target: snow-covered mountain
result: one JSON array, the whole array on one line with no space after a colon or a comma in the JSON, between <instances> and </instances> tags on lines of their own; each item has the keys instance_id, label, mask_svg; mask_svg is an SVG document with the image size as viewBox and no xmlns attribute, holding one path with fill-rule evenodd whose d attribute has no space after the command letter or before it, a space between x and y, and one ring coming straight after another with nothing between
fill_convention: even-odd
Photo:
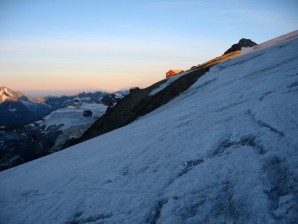
<instances>
[{"instance_id":1,"label":"snow-covered mountain","mask_svg":"<svg viewBox=\"0 0 298 224\"><path fill-rule=\"evenodd\" d=\"M76 104L81 104L82 102L86 104L101 104L106 106L111 107L115 105L117 101L127 94L126 90L119 91L114 93L101 92L101 91L85 93L85 92L79 94L75 96L50 96L43 99L39 99L31 98L26 96L20 92L14 91L6 87L0 87L0 126L22 125L30 123L38 120L49 114L52 111L70 106L76 106Z\"/></svg>"},{"instance_id":2,"label":"snow-covered mountain","mask_svg":"<svg viewBox=\"0 0 298 224\"><path fill-rule=\"evenodd\" d=\"M49 106L41 102L29 98L20 92L14 91L6 87L0 87L0 126L6 125L10 126L11 125L23 125L34 121L41 118L46 115L50 112Z\"/></svg>"},{"instance_id":3,"label":"snow-covered mountain","mask_svg":"<svg viewBox=\"0 0 298 224\"><path fill-rule=\"evenodd\" d=\"M46 99L45 102L51 108L55 110L41 120L34 123L39 126L44 126L46 129L52 126L60 126L59 129L64 131L74 126L90 124L92 120L93 121L101 116L105 112L108 107L112 107L116 104L118 100L122 98L129 93L126 91L121 91L113 93L98 92L90 93L81 93L76 96L51 97ZM88 111L91 115L85 115Z\"/></svg>"},{"instance_id":4,"label":"snow-covered mountain","mask_svg":"<svg viewBox=\"0 0 298 224\"><path fill-rule=\"evenodd\" d=\"M18 91L17 92L10 89L11 88L4 87L0 87L0 103L3 103L5 101L15 101L22 100L20 99L26 100L28 99L25 95Z\"/></svg>"},{"instance_id":5,"label":"snow-covered mountain","mask_svg":"<svg viewBox=\"0 0 298 224\"><path fill-rule=\"evenodd\" d=\"M0 223L80 223L218 223L249 223L254 224L297 223L298 217L298 87L298 30L265 44L256 46L236 57L216 65L184 92L166 104L128 125L62 151L0 173Z\"/></svg>"},{"instance_id":6,"label":"snow-covered mountain","mask_svg":"<svg viewBox=\"0 0 298 224\"><path fill-rule=\"evenodd\" d=\"M38 103L34 104L38 112L38 105L47 105L47 109L55 109L46 116L41 119L37 116L36 118L40 119L24 126L18 127L0 127L0 171L49 154L61 150L63 147L65 142L72 138L78 138L85 132L94 121L104 114L108 107L112 107L129 92L125 91L120 91L113 93L96 92L94 93L82 93L75 96L48 97L43 104ZM21 105L26 109L25 105L34 108L29 101L21 101L14 104L14 106ZM29 113L22 113L18 119L23 119L28 122L26 115ZM12 111L17 115L21 110L19 108ZM5 102L3 105L7 104L9 102ZM0 105L0 112L1 110L1 103Z\"/></svg>"},{"instance_id":7,"label":"snow-covered mountain","mask_svg":"<svg viewBox=\"0 0 298 224\"><path fill-rule=\"evenodd\" d=\"M57 137L53 146L49 151L54 152L59 150L63 147L65 142L73 138L79 138L93 123L95 121L105 113L108 107L112 107L117 104L117 101L121 99L128 94L128 91L119 91L111 94L107 93L101 93L99 97L98 94L101 92L89 93L81 93L71 101L67 100L68 106L54 111L47 116L31 125L29 126L38 127L43 133L52 132L53 128L57 131L61 131ZM67 102L63 102L64 105Z\"/></svg>"},{"instance_id":8,"label":"snow-covered mountain","mask_svg":"<svg viewBox=\"0 0 298 224\"><path fill-rule=\"evenodd\" d=\"M44 116L50 112L49 107L45 104L39 101L32 98L29 98L19 91L14 91L9 88L5 87L0 87L0 110L1 112L0 125L15 125L24 124L35 120Z\"/></svg>"},{"instance_id":9,"label":"snow-covered mountain","mask_svg":"<svg viewBox=\"0 0 298 224\"><path fill-rule=\"evenodd\" d=\"M51 110L54 110L62 108L69 106L75 106L75 104L82 102L88 103L92 103L103 104L107 106L113 106L117 101L119 99L128 94L126 90L122 90L114 93L100 92L102 91L93 92L89 92L87 93L83 92L76 95L70 96L61 96L57 97L51 96L46 97L44 102L48 105L50 106Z\"/></svg>"}]
</instances>

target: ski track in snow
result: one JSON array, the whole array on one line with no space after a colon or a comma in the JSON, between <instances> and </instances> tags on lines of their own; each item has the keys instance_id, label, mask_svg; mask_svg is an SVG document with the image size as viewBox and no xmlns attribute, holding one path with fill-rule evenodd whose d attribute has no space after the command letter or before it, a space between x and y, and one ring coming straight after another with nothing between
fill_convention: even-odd
<instances>
[{"instance_id":1,"label":"ski track in snow","mask_svg":"<svg viewBox=\"0 0 298 224\"><path fill-rule=\"evenodd\" d=\"M0 223L18 223L22 224L43 223L71 224L128 223L173 223L296 223L298 219L298 70L298 38L294 37L281 43L268 44L213 67L190 88L172 101L129 125L70 148L0 173Z\"/></svg>"}]
</instances>

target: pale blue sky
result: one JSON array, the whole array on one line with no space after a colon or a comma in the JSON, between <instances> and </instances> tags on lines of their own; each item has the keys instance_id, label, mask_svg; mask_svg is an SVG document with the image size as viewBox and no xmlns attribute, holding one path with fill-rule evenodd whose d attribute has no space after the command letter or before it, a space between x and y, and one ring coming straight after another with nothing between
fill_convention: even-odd
<instances>
[{"instance_id":1,"label":"pale blue sky","mask_svg":"<svg viewBox=\"0 0 298 224\"><path fill-rule=\"evenodd\" d=\"M262 42L294 30L298 29L298 3L294 0L219 0L212 1L190 0L153 0L149 1L93 0L0 0L0 86L4 85L31 94L35 92L46 94L55 92L64 93L102 89L107 90L113 90L135 86L144 87L164 78L164 73L170 69L187 69L204 61L220 55L228 48L242 37L249 38L258 43Z\"/></svg>"}]
</instances>

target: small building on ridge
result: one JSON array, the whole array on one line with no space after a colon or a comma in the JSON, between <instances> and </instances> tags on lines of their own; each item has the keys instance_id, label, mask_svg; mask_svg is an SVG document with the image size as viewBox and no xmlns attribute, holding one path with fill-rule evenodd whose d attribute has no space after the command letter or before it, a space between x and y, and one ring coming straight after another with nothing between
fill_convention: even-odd
<instances>
[{"instance_id":1,"label":"small building on ridge","mask_svg":"<svg viewBox=\"0 0 298 224\"><path fill-rule=\"evenodd\" d=\"M181 73L185 71L182 70L168 70L170 71L166 72L166 78L169 78L170 77Z\"/></svg>"}]
</instances>

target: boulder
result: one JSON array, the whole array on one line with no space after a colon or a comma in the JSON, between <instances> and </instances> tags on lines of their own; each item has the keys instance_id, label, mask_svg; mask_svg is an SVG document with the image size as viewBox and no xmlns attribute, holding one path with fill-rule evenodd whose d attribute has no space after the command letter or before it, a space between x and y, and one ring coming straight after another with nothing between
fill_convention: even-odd
<instances>
[{"instance_id":1,"label":"boulder","mask_svg":"<svg viewBox=\"0 0 298 224\"><path fill-rule=\"evenodd\" d=\"M91 117L93 113L92 112L91 110L84 110L83 115L85 117Z\"/></svg>"}]
</instances>

